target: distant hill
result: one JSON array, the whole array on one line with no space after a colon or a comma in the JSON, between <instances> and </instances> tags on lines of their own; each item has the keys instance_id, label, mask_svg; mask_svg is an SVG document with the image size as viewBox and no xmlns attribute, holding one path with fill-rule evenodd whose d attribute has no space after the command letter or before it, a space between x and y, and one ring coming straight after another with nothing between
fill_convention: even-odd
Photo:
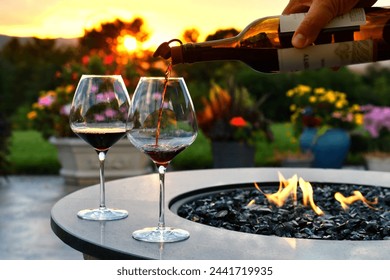
<instances>
[{"instance_id":1,"label":"distant hill","mask_svg":"<svg viewBox=\"0 0 390 280\"><path fill-rule=\"evenodd\" d=\"M12 38L18 38L22 44L33 38L31 37L14 37L0 34L0 49L2 49L4 45L8 43ZM57 38L56 41L57 46L76 46L78 41L78 38L65 39L63 38Z\"/></svg>"}]
</instances>

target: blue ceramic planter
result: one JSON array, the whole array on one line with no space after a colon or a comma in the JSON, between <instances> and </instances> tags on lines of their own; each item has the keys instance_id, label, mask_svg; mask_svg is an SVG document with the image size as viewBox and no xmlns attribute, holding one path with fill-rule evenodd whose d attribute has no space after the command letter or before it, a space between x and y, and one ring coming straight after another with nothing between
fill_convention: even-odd
<instances>
[{"instance_id":1,"label":"blue ceramic planter","mask_svg":"<svg viewBox=\"0 0 390 280\"><path fill-rule=\"evenodd\" d=\"M300 147L303 152L311 151L314 157L312 167L321 168L341 168L348 154L350 145L350 137L348 133L344 130L340 129L330 129L325 133L317 138L317 128L306 128L303 132L300 138Z\"/></svg>"}]
</instances>

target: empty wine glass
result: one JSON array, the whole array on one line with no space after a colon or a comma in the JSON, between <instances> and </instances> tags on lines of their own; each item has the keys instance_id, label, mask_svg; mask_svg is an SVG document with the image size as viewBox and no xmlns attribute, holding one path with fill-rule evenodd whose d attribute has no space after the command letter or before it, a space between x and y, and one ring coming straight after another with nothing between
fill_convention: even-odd
<instances>
[{"instance_id":1,"label":"empty wine glass","mask_svg":"<svg viewBox=\"0 0 390 280\"><path fill-rule=\"evenodd\" d=\"M186 85L183 78L147 77L142 76L134 92L127 125L127 137L133 145L146 154L152 159L158 169L160 185L159 219L157 227L150 227L136 231L132 234L135 239L149 242L174 242L184 240L189 238L189 233L181 229L165 226L164 207L165 209L165 176L166 168L174 157L194 142L197 135L197 122L193 104Z\"/></svg>"},{"instance_id":2,"label":"empty wine glass","mask_svg":"<svg viewBox=\"0 0 390 280\"><path fill-rule=\"evenodd\" d=\"M77 214L79 218L89 220L116 220L128 217L128 212L124 210L107 208L105 204L105 187L104 164L107 153L111 146L112 146L126 134L126 125L130 104L130 99L122 78L120 75L83 75L78 84L72 103L70 113L70 125L73 132L89 144L96 150L100 164L100 204L98 208L81 210Z\"/></svg>"}]
</instances>

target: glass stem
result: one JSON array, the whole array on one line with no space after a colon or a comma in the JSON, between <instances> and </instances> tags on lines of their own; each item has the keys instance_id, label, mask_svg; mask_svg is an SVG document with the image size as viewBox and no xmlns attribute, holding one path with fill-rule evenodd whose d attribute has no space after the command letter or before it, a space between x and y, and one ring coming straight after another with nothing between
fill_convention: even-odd
<instances>
[{"instance_id":1,"label":"glass stem","mask_svg":"<svg viewBox=\"0 0 390 280\"><path fill-rule=\"evenodd\" d=\"M100 169L99 173L100 177L100 207L99 205L100 210L104 210L106 209L105 200L105 185L104 168L104 164L106 156L107 151L98 151L98 156L100 164Z\"/></svg>"},{"instance_id":2,"label":"glass stem","mask_svg":"<svg viewBox=\"0 0 390 280\"><path fill-rule=\"evenodd\" d=\"M159 213L159 218L158 229L160 230L164 230L165 228L165 206L164 208L165 202L165 177L166 169L164 166L160 165L161 166L158 166L159 177L160 189L160 194Z\"/></svg>"}]
</instances>

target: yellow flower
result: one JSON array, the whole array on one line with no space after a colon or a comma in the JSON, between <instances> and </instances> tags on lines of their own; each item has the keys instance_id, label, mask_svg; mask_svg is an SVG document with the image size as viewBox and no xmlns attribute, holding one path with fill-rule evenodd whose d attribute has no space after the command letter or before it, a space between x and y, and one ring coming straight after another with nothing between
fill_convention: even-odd
<instances>
[{"instance_id":1,"label":"yellow flower","mask_svg":"<svg viewBox=\"0 0 390 280\"><path fill-rule=\"evenodd\" d=\"M336 108L339 109L343 108L343 107L345 104L345 102L341 100L340 100L336 102L335 105Z\"/></svg>"},{"instance_id":2,"label":"yellow flower","mask_svg":"<svg viewBox=\"0 0 390 280\"><path fill-rule=\"evenodd\" d=\"M336 101L336 97L333 91L329 91L325 94L324 98L326 98L324 99L331 103L334 103Z\"/></svg>"},{"instance_id":3,"label":"yellow flower","mask_svg":"<svg viewBox=\"0 0 390 280\"><path fill-rule=\"evenodd\" d=\"M311 87L310 87L306 85L298 85L297 89L299 93L300 96L302 96L311 91Z\"/></svg>"},{"instance_id":4,"label":"yellow flower","mask_svg":"<svg viewBox=\"0 0 390 280\"><path fill-rule=\"evenodd\" d=\"M357 112L361 111L360 106L357 104L353 104L351 109L352 109L353 112Z\"/></svg>"},{"instance_id":5,"label":"yellow flower","mask_svg":"<svg viewBox=\"0 0 390 280\"><path fill-rule=\"evenodd\" d=\"M296 110L297 108L298 107L294 104L291 104L290 107L290 111L292 111L292 112Z\"/></svg>"},{"instance_id":6,"label":"yellow flower","mask_svg":"<svg viewBox=\"0 0 390 280\"><path fill-rule=\"evenodd\" d=\"M37 112L36 111L32 111L28 113L27 116L28 119L31 120L35 119L37 116Z\"/></svg>"},{"instance_id":7,"label":"yellow flower","mask_svg":"<svg viewBox=\"0 0 390 280\"><path fill-rule=\"evenodd\" d=\"M346 100L346 94L341 92L338 92L338 95L340 99Z\"/></svg>"},{"instance_id":8,"label":"yellow flower","mask_svg":"<svg viewBox=\"0 0 390 280\"><path fill-rule=\"evenodd\" d=\"M310 96L309 99L310 104L311 103L315 103L317 101L317 97L315 96Z\"/></svg>"},{"instance_id":9,"label":"yellow flower","mask_svg":"<svg viewBox=\"0 0 390 280\"><path fill-rule=\"evenodd\" d=\"M34 104L33 102L32 108L35 109L42 109L42 107L39 103L35 102Z\"/></svg>"},{"instance_id":10,"label":"yellow flower","mask_svg":"<svg viewBox=\"0 0 390 280\"><path fill-rule=\"evenodd\" d=\"M49 96L56 97L57 96L57 92L53 90L49 90L44 96Z\"/></svg>"},{"instance_id":11,"label":"yellow flower","mask_svg":"<svg viewBox=\"0 0 390 280\"><path fill-rule=\"evenodd\" d=\"M322 95L326 93L325 89L323 88L315 88L314 91L315 94L318 95Z\"/></svg>"},{"instance_id":12,"label":"yellow flower","mask_svg":"<svg viewBox=\"0 0 390 280\"><path fill-rule=\"evenodd\" d=\"M292 90L288 90L286 94L287 97L292 97L294 94L295 93L294 90L290 89Z\"/></svg>"},{"instance_id":13,"label":"yellow flower","mask_svg":"<svg viewBox=\"0 0 390 280\"><path fill-rule=\"evenodd\" d=\"M355 114L355 123L358 125L363 125L364 121L364 114L358 113L359 114Z\"/></svg>"}]
</instances>

